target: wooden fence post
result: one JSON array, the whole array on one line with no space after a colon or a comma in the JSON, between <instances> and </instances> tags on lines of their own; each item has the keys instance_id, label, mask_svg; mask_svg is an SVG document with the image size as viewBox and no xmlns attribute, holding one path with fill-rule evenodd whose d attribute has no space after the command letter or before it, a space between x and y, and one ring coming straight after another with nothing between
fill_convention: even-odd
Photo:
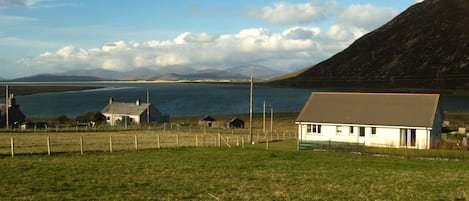
<instances>
[{"instance_id":1,"label":"wooden fence post","mask_svg":"<svg viewBox=\"0 0 469 201\"><path fill-rule=\"evenodd\" d=\"M137 135L134 136L135 140L135 149L137 152L138 148L138 140Z\"/></svg>"},{"instance_id":2,"label":"wooden fence post","mask_svg":"<svg viewBox=\"0 0 469 201\"><path fill-rule=\"evenodd\" d=\"M83 136L80 136L80 150L82 156L83 154Z\"/></svg>"},{"instance_id":3,"label":"wooden fence post","mask_svg":"<svg viewBox=\"0 0 469 201\"><path fill-rule=\"evenodd\" d=\"M199 145L198 139L198 135L196 135L195 138L196 143L196 147L200 146Z\"/></svg>"},{"instance_id":4,"label":"wooden fence post","mask_svg":"<svg viewBox=\"0 0 469 201\"><path fill-rule=\"evenodd\" d=\"M176 134L176 148L180 147L179 146L179 136L180 135Z\"/></svg>"},{"instance_id":5,"label":"wooden fence post","mask_svg":"<svg viewBox=\"0 0 469 201\"><path fill-rule=\"evenodd\" d=\"M259 133L260 132L256 131L256 142L259 142Z\"/></svg>"},{"instance_id":6,"label":"wooden fence post","mask_svg":"<svg viewBox=\"0 0 469 201\"><path fill-rule=\"evenodd\" d=\"M51 152L50 141L50 136L47 136L46 140L47 138L47 146L48 154L50 157Z\"/></svg>"},{"instance_id":7,"label":"wooden fence post","mask_svg":"<svg viewBox=\"0 0 469 201\"><path fill-rule=\"evenodd\" d=\"M160 143L160 136L161 135L157 134L157 148L160 149L161 148Z\"/></svg>"},{"instance_id":8,"label":"wooden fence post","mask_svg":"<svg viewBox=\"0 0 469 201\"><path fill-rule=\"evenodd\" d=\"M11 144L11 156L14 157L14 139L15 138L11 137L10 146Z\"/></svg>"},{"instance_id":9,"label":"wooden fence post","mask_svg":"<svg viewBox=\"0 0 469 201\"><path fill-rule=\"evenodd\" d=\"M241 145L239 143L239 135L237 135L236 143L236 147L237 146Z\"/></svg>"},{"instance_id":10,"label":"wooden fence post","mask_svg":"<svg viewBox=\"0 0 469 201\"><path fill-rule=\"evenodd\" d=\"M244 147L244 137L241 138L242 143L241 144L243 149Z\"/></svg>"},{"instance_id":11,"label":"wooden fence post","mask_svg":"<svg viewBox=\"0 0 469 201\"><path fill-rule=\"evenodd\" d=\"M266 150L270 149L269 148L269 138L267 135L266 144Z\"/></svg>"},{"instance_id":12,"label":"wooden fence post","mask_svg":"<svg viewBox=\"0 0 469 201\"><path fill-rule=\"evenodd\" d=\"M221 136L219 132L218 135L218 147L221 147Z\"/></svg>"},{"instance_id":13,"label":"wooden fence post","mask_svg":"<svg viewBox=\"0 0 469 201\"><path fill-rule=\"evenodd\" d=\"M112 153L113 151L112 140L112 136L109 136L109 152Z\"/></svg>"}]
</instances>

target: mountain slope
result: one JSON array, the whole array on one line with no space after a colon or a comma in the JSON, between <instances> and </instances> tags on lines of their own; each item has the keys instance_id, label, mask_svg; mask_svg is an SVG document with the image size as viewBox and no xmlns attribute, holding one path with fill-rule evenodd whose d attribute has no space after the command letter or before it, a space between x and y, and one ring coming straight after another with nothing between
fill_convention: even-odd
<instances>
[{"instance_id":1,"label":"mountain slope","mask_svg":"<svg viewBox=\"0 0 469 201\"><path fill-rule=\"evenodd\" d=\"M427 0L411 7L380 28L360 38L343 51L297 75L289 78L273 81L277 84L305 87L335 87L339 86L366 87L401 87L424 88L469 88L469 16L467 12L469 8L469 0Z\"/></svg>"}]
</instances>

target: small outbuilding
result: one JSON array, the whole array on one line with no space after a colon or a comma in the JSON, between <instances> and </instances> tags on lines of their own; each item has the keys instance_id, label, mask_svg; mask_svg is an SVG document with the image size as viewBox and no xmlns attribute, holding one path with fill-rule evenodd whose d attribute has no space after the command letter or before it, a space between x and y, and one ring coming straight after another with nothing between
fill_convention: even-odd
<instances>
[{"instance_id":1,"label":"small outbuilding","mask_svg":"<svg viewBox=\"0 0 469 201\"><path fill-rule=\"evenodd\" d=\"M244 121L238 118L239 117L234 117L234 118L230 120L227 124L227 128L244 128Z\"/></svg>"},{"instance_id":2,"label":"small outbuilding","mask_svg":"<svg viewBox=\"0 0 469 201\"><path fill-rule=\"evenodd\" d=\"M326 141L352 143L358 143L367 146L395 148L403 148L428 149L436 146L441 139L442 121L442 111L439 99L439 94L417 94L395 93L360 93L326 92L313 92L309 99L304 106L296 121L299 131L299 147L307 147L308 142Z\"/></svg>"},{"instance_id":3,"label":"small outbuilding","mask_svg":"<svg viewBox=\"0 0 469 201\"><path fill-rule=\"evenodd\" d=\"M214 126L214 121L215 123L216 119L208 115L205 116L198 121L199 126L210 128L213 126Z\"/></svg>"}]
</instances>

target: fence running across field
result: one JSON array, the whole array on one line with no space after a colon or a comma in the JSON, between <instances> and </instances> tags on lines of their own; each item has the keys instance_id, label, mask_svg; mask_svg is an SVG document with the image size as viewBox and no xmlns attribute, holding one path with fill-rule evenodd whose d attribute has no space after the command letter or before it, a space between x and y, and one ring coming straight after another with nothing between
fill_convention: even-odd
<instances>
[{"instance_id":1,"label":"fence running across field","mask_svg":"<svg viewBox=\"0 0 469 201\"><path fill-rule=\"evenodd\" d=\"M49 130L39 130L32 132L16 131L0 134L0 155L31 154L75 153L98 152L131 151L131 150L169 148L180 147L243 147L249 140L249 136L245 130L219 130L215 129L205 130L179 129L157 130L135 130L101 131L99 132L91 130L86 131L82 130L77 130L78 132L69 131L69 132L51 129ZM284 132L266 133L255 131L252 136L255 143L266 143L266 148L268 148L268 143L274 141L296 139L296 134Z\"/></svg>"}]
</instances>

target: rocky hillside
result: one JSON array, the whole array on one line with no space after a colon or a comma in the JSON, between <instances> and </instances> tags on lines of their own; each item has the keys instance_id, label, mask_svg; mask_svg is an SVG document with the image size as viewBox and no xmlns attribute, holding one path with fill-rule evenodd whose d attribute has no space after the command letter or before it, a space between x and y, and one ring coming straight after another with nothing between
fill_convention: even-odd
<instances>
[{"instance_id":1,"label":"rocky hillside","mask_svg":"<svg viewBox=\"0 0 469 201\"><path fill-rule=\"evenodd\" d=\"M304 87L349 87L426 88L430 89L445 88L469 88L469 0L426 0L421 3L415 4L383 26L358 39L346 49L326 60L303 71L273 82L277 84Z\"/></svg>"}]
</instances>

